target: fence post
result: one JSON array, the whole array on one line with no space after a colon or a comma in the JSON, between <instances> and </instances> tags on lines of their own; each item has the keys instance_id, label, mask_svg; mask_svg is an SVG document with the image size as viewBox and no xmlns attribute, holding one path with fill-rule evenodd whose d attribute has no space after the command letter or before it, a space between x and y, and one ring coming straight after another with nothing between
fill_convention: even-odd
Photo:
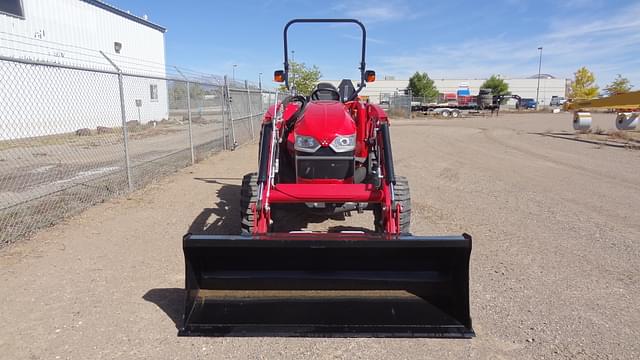
<instances>
[{"instance_id":1,"label":"fence post","mask_svg":"<svg viewBox=\"0 0 640 360\"><path fill-rule=\"evenodd\" d=\"M236 139L234 126L233 121L234 121L233 116L232 102L233 100L231 96L230 86L229 85L227 76L225 74L224 80L225 94L225 98L227 102L228 116L230 123L231 136L232 138L231 150L235 150L236 146L238 145Z\"/></svg>"},{"instance_id":2,"label":"fence post","mask_svg":"<svg viewBox=\"0 0 640 360\"><path fill-rule=\"evenodd\" d=\"M396 106L397 106L396 101L397 91L392 93L392 96L390 96L389 105L390 112L395 112Z\"/></svg>"},{"instance_id":3,"label":"fence post","mask_svg":"<svg viewBox=\"0 0 640 360\"><path fill-rule=\"evenodd\" d=\"M186 82L187 92L187 98L188 120L188 126L189 140L191 159L191 165L195 164L195 156L193 140L192 121L191 103L190 100L190 82L188 81Z\"/></svg>"},{"instance_id":4,"label":"fence post","mask_svg":"<svg viewBox=\"0 0 640 360\"><path fill-rule=\"evenodd\" d=\"M246 79L245 81L245 88L247 92L247 96L249 111L250 130L251 132L251 138L253 141L255 137L254 132L254 117L252 109L251 100L252 102L251 95L248 85L248 81Z\"/></svg>"},{"instance_id":5,"label":"fence post","mask_svg":"<svg viewBox=\"0 0 640 360\"><path fill-rule=\"evenodd\" d=\"M193 143L192 122L192 118L190 98L190 82L186 76L181 72L177 66L173 66L176 70L185 80L187 89L186 93L187 99L188 123L189 144L190 148L191 158L191 165L195 164L195 156Z\"/></svg>"},{"instance_id":6,"label":"fence post","mask_svg":"<svg viewBox=\"0 0 640 360\"><path fill-rule=\"evenodd\" d=\"M118 76L119 86L121 109L121 113L123 132L125 160L126 169L128 186L129 191L133 190L132 176L131 169L129 150L128 145L128 130L126 117L125 98L124 93L123 78L122 71L118 71Z\"/></svg>"},{"instance_id":7,"label":"fence post","mask_svg":"<svg viewBox=\"0 0 640 360\"><path fill-rule=\"evenodd\" d=\"M226 116L225 100L224 85L220 90L220 105L222 120L222 132L223 146L223 150L227 150L228 147L227 142Z\"/></svg>"},{"instance_id":8,"label":"fence post","mask_svg":"<svg viewBox=\"0 0 640 360\"><path fill-rule=\"evenodd\" d=\"M260 114L263 114L264 112L263 95L262 83L260 81L259 85L260 95Z\"/></svg>"},{"instance_id":9,"label":"fence post","mask_svg":"<svg viewBox=\"0 0 640 360\"><path fill-rule=\"evenodd\" d=\"M130 160L128 144L128 132L126 116L126 111L123 80L123 75L121 70L104 52L100 51L100 52L110 64L114 67L118 74L119 92L120 101L121 109L121 117L123 132L123 137L124 149L126 172L127 176L128 188L129 191L133 191L133 186Z\"/></svg>"}]
</instances>

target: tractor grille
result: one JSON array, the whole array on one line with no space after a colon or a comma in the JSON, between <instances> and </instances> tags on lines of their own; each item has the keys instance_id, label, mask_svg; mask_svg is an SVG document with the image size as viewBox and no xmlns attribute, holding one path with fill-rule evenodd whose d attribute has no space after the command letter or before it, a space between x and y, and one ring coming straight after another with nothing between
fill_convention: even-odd
<instances>
[{"instance_id":1,"label":"tractor grille","mask_svg":"<svg viewBox=\"0 0 640 360\"><path fill-rule=\"evenodd\" d=\"M297 152L296 157L296 169L298 177L306 179L345 179L353 177L354 173L355 160L353 152L346 152L338 154L329 148L321 148L313 154Z\"/></svg>"}]
</instances>

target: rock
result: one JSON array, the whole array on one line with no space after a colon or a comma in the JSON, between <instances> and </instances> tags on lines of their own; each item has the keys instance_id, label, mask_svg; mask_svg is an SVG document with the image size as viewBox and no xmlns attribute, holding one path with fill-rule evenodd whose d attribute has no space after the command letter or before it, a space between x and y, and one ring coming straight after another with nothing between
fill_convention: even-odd
<instances>
[{"instance_id":1,"label":"rock","mask_svg":"<svg viewBox=\"0 0 640 360\"><path fill-rule=\"evenodd\" d=\"M112 128L102 126L98 126L96 129L98 134L105 134L114 132Z\"/></svg>"},{"instance_id":2,"label":"rock","mask_svg":"<svg viewBox=\"0 0 640 360\"><path fill-rule=\"evenodd\" d=\"M129 120L131 121L127 121L126 124L129 127L139 126L140 124L141 123L137 120Z\"/></svg>"},{"instance_id":3,"label":"rock","mask_svg":"<svg viewBox=\"0 0 640 360\"><path fill-rule=\"evenodd\" d=\"M90 136L91 134L91 130L87 128L84 128L76 130L75 134L78 136Z\"/></svg>"}]
</instances>

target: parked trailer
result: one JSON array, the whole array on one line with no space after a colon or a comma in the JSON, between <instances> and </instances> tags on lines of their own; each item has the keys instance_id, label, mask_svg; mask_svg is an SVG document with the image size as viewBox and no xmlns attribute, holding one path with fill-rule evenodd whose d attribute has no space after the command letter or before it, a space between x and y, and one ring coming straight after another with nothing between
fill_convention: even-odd
<instances>
[{"instance_id":1,"label":"parked trailer","mask_svg":"<svg viewBox=\"0 0 640 360\"><path fill-rule=\"evenodd\" d=\"M442 107L440 108L431 108L424 111L423 112L424 115L435 115L444 117L449 118L457 118L472 115L485 115L489 109L484 110L480 110L476 108L470 108L448 107ZM492 114L496 110L490 110Z\"/></svg>"},{"instance_id":2,"label":"parked trailer","mask_svg":"<svg viewBox=\"0 0 640 360\"><path fill-rule=\"evenodd\" d=\"M497 96L493 96L490 89L480 89L479 95L468 95L459 91L459 93L446 93L440 94L440 101L437 103L431 103L411 102L411 111L430 112L436 112L445 116L457 117L463 111L472 111L489 110L494 111L499 109L501 97Z\"/></svg>"}]
</instances>

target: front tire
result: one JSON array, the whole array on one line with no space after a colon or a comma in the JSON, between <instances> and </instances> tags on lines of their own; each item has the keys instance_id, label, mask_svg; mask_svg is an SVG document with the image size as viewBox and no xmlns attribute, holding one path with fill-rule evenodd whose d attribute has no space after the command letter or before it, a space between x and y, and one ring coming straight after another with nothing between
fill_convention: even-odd
<instances>
[{"instance_id":1,"label":"front tire","mask_svg":"<svg viewBox=\"0 0 640 360\"><path fill-rule=\"evenodd\" d=\"M400 233L410 233L411 211L411 204L410 189L408 181L404 176L396 176L396 183L394 187L395 202L394 206L399 203L401 205L401 209L399 221L399 225ZM378 203L374 210L374 224L375 232L381 233L385 232L385 227L383 223L382 208Z\"/></svg>"},{"instance_id":2,"label":"front tire","mask_svg":"<svg viewBox=\"0 0 640 360\"><path fill-rule=\"evenodd\" d=\"M257 203L258 191L258 183L257 185L258 174L254 172L245 175L242 179L240 212L241 220L241 235L249 235L253 233L254 227L254 220L255 214L251 204Z\"/></svg>"}]
</instances>

